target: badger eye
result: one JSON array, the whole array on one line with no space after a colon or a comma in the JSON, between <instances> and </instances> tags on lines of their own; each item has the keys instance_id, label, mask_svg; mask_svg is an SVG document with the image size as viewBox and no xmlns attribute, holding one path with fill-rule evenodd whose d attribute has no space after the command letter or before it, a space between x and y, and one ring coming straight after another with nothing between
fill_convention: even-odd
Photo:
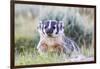
<instances>
[{"instance_id":1,"label":"badger eye","mask_svg":"<svg viewBox=\"0 0 100 69\"><path fill-rule=\"evenodd\" d=\"M48 26L43 27L46 29L47 27Z\"/></svg>"},{"instance_id":2,"label":"badger eye","mask_svg":"<svg viewBox=\"0 0 100 69\"><path fill-rule=\"evenodd\" d=\"M54 25L53 28L54 29L55 29Z\"/></svg>"}]
</instances>

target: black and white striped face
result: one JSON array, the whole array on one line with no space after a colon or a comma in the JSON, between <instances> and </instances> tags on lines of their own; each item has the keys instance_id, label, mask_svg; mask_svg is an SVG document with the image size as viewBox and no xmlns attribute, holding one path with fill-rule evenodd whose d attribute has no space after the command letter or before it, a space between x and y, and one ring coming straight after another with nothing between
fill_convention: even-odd
<instances>
[{"instance_id":1,"label":"black and white striped face","mask_svg":"<svg viewBox=\"0 0 100 69\"><path fill-rule=\"evenodd\" d=\"M41 36L47 36L52 37L56 37L63 34L64 30L64 23L61 21L51 20L47 20L45 21L40 21L38 28L38 30Z\"/></svg>"}]
</instances>

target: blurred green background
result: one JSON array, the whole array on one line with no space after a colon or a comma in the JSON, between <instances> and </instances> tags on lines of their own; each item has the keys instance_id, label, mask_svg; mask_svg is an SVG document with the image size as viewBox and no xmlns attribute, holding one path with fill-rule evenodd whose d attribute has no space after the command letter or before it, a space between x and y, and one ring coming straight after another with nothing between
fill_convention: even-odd
<instances>
[{"instance_id":1,"label":"blurred green background","mask_svg":"<svg viewBox=\"0 0 100 69\"><path fill-rule=\"evenodd\" d=\"M86 8L70 7L64 7L56 6L36 5L20 4L15 4L15 64L18 65L23 65L41 63L50 63L52 59L53 61L51 62L60 62L60 60L54 60L56 59L51 57L49 60L47 58L47 62L46 59L38 55L39 57L35 56L38 54L37 51L36 47L39 41L39 34L37 30L37 26L40 20L46 20L51 19L59 21L60 20L64 21L65 27L65 32L64 30L65 35L73 39L79 46L83 54L87 56L94 56L94 36L94 9L92 8ZM43 61L43 58L46 62L40 61L42 59ZM35 57L35 61L34 59Z\"/></svg>"}]
</instances>

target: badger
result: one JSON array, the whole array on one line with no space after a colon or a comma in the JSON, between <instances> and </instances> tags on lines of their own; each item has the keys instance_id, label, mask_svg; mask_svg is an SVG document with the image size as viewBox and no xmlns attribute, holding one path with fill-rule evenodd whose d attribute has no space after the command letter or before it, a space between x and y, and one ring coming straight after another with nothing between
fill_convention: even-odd
<instances>
[{"instance_id":1,"label":"badger","mask_svg":"<svg viewBox=\"0 0 100 69\"><path fill-rule=\"evenodd\" d=\"M74 42L76 41L74 41L70 38L66 36L65 37L64 30L64 22L63 21L51 20L43 20L45 21L40 21L40 24L39 22L37 29L38 27L38 31L40 35L40 40L37 47L39 53L52 53L65 54L69 56L73 55L71 54L75 55L80 53L80 49L79 46Z\"/></svg>"}]
</instances>

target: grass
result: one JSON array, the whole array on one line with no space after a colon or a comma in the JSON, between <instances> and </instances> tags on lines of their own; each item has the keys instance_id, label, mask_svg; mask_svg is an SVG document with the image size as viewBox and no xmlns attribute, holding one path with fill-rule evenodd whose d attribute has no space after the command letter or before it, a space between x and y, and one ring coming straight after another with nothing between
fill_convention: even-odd
<instances>
[{"instance_id":1,"label":"grass","mask_svg":"<svg viewBox=\"0 0 100 69\"><path fill-rule=\"evenodd\" d=\"M90 48L86 48L82 46L81 50L82 54L83 54L88 57L93 57L94 55L94 48L91 46Z\"/></svg>"},{"instance_id":2,"label":"grass","mask_svg":"<svg viewBox=\"0 0 100 69\"><path fill-rule=\"evenodd\" d=\"M70 62L72 62L68 59L64 58L64 55L57 56L59 55L56 54L50 55L52 54L41 54L43 55L38 54L36 50L32 51L29 51L31 52L25 51L23 52L17 55L16 54L15 60L15 64L16 66L21 65L29 65L40 64L44 64L57 63L62 63L67 62L65 63ZM87 58L89 57L93 57L94 55L94 51L93 50L94 48L93 47L89 48L82 47L81 50L82 54ZM65 62L65 60L66 60L66 61Z\"/></svg>"},{"instance_id":3,"label":"grass","mask_svg":"<svg viewBox=\"0 0 100 69\"><path fill-rule=\"evenodd\" d=\"M15 59L15 65L25 65L38 64L43 64L56 63L62 63L60 62L64 61L62 57L63 56L59 56L55 54L56 55L45 55L41 54L43 55L29 53L25 52L24 54L19 54Z\"/></svg>"}]
</instances>

